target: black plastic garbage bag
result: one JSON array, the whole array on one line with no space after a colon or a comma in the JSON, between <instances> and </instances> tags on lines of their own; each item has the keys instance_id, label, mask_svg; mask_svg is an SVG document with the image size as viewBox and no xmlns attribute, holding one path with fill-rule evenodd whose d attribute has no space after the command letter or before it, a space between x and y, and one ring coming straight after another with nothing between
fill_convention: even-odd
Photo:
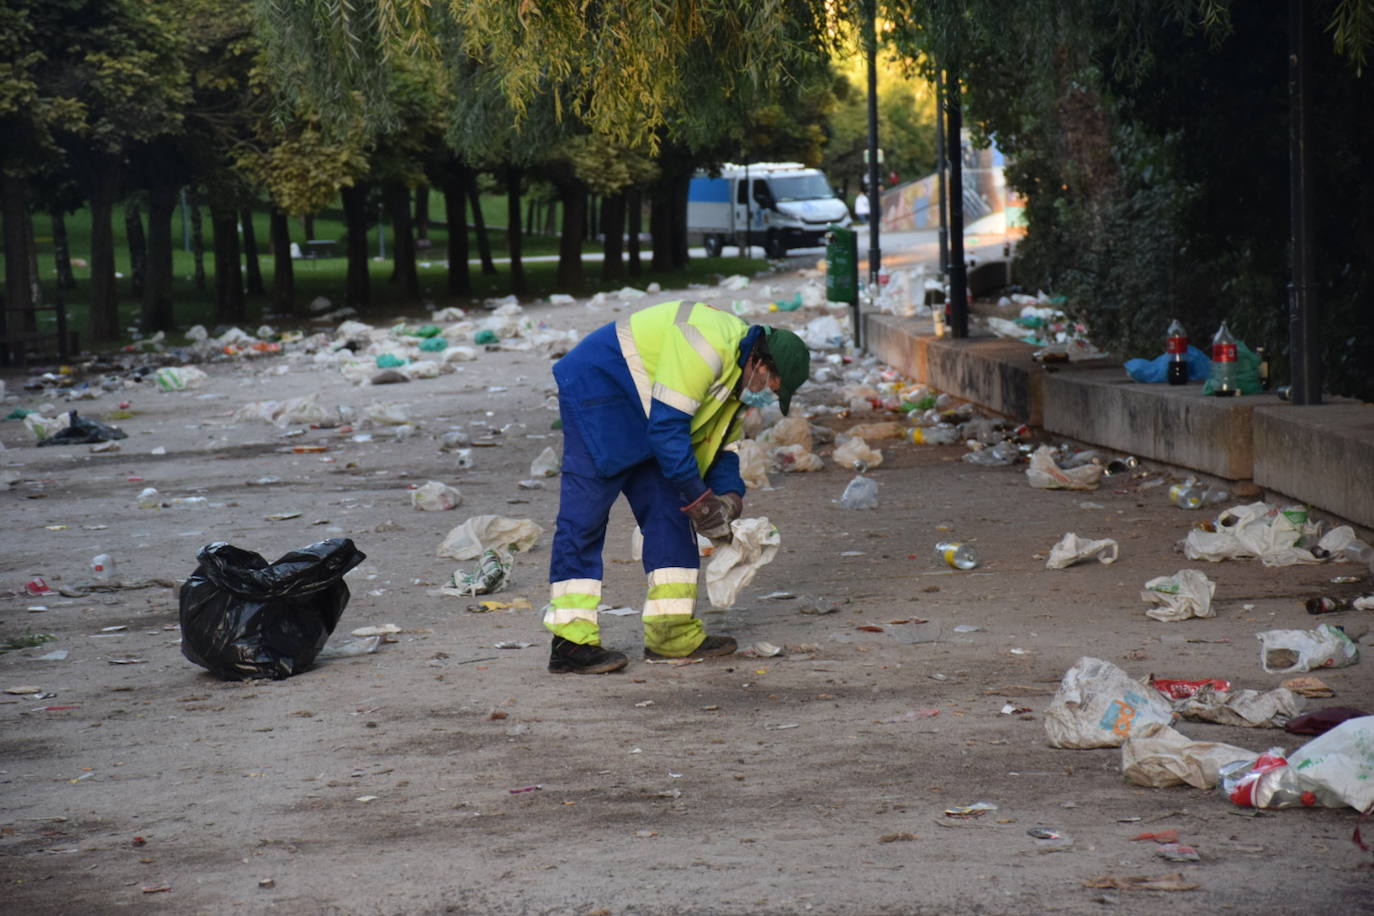
<instances>
[{"instance_id":1,"label":"black plastic garbage bag","mask_svg":"<svg viewBox=\"0 0 1374 916\"><path fill-rule=\"evenodd\" d=\"M254 678L284 679L309 669L327 641L346 607L350 592L342 576L366 559L349 538L334 538L291 551L270 565L261 555L219 541L206 546L198 554L199 565L183 587L180 596L181 649L187 659L230 681Z\"/></svg>"},{"instance_id":2,"label":"black plastic garbage bag","mask_svg":"<svg viewBox=\"0 0 1374 916\"><path fill-rule=\"evenodd\" d=\"M69 411L69 426L38 442L38 446L86 444L102 442L127 438L127 433L117 427L97 421L79 417L77 411Z\"/></svg>"}]
</instances>

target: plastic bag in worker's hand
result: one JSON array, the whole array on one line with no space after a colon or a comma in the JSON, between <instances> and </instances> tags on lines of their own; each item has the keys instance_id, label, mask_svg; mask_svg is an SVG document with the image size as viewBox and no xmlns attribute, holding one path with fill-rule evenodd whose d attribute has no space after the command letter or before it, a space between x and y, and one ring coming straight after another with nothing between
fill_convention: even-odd
<instances>
[{"instance_id":1,"label":"plastic bag in worker's hand","mask_svg":"<svg viewBox=\"0 0 1374 916\"><path fill-rule=\"evenodd\" d=\"M220 541L206 546L198 554L199 565L180 592L181 649L184 657L224 679L233 680L256 678L283 679L308 669L324 646L348 603L349 589L342 576L367 559L348 538L334 538L290 552L271 565L260 555Z\"/></svg>"},{"instance_id":2,"label":"plastic bag in worker's hand","mask_svg":"<svg viewBox=\"0 0 1374 916\"><path fill-rule=\"evenodd\" d=\"M117 427L78 416L77 411L69 411L68 416L68 426L40 440L38 446L66 445L96 443L128 438L127 434Z\"/></svg>"}]
</instances>

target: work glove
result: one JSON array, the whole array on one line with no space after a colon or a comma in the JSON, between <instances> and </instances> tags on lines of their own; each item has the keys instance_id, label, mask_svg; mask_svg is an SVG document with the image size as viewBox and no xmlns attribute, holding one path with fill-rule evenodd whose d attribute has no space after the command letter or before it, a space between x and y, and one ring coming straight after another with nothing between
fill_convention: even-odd
<instances>
[{"instance_id":1,"label":"work glove","mask_svg":"<svg viewBox=\"0 0 1374 916\"><path fill-rule=\"evenodd\" d=\"M719 493L719 498L725 508L725 517L727 522L732 521L741 517L743 506L743 499L742 495L731 492Z\"/></svg>"},{"instance_id":2,"label":"work glove","mask_svg":"<svg viewBox=\"0 0 1374 916\"><path fill-rule=\"evenodd\" d=\"M713 541L729 540L731 532L725 504L711 489L707 489L702 495L682 509L688 516L697 532Z\"/></svg>"}]
</instances>

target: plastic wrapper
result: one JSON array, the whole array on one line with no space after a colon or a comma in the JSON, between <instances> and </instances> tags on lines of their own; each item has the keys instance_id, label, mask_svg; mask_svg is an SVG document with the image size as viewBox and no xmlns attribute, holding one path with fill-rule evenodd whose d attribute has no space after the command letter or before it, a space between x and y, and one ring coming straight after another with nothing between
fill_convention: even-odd
<instances>
[{"instance_id":1,"label":"plastic wrapper","mask_svg":"<svg viewBox=\"0 0 1374 916\"><path fill-rule=\"evenodd\" d=\"M773 449L770 455L772 463L775 468L784 472L808 472L822 470L824 466L820 457L808 451L802 445L790 445Z\"/></svg>"},{"instance_id":2,"label":"plastic wrapper","mask_svg":"<svg viewBox=\"0 0 1374 916\"><path fill-rule=\"evenodd\" d=\"M117 427L79 416L77 411L68 411L66 425L38 441L38 446L68 445L98 443L126 439L128 434Z\"/></svg>"},{"instance_id":3,"label":"plastic wrapper","mask_svg":"<svg viewBox=\"0 0 1374 916\"><path fill-rule=\"evenodd\" d=\"M1157 577L1146 582L1141 593L1141 599L1152 606L1145 611L1146 615L1154 619L1169 622L1181 621L1193 617L1215 617L1215 610L1210 606L1216 584L1198 570L1184 569L1171 576Z\"/></svg>"},{"instance_id":4,"label":"plastic wrapper","mask_svg":"<svg viewBox=\"0 0 1374 916\"><path fill-rule=\"evenodd\" d=\"M732 607L741 590L751 582L758 570L773 560L780 544L780 533L767 517L737 519L731 522L732 537L729 543L715 548L705 573L708 596L713 607Z\"/></svg>"},{"instance_id":5,"label":"plastic wrapper","mask_svg":"<svg viewBox=\"0 0 1374 916\"><path fill-rule=\"evenodd\" d=\"M904 424L894 421L882 421L878 422L858 424L849 428L844 434L848 436L868 440L900 439L907 435L907 428Z\"/></svg>"},{"instance_id":6,"label":"plastic wrapper","mask_svg":"<svg viewBox=\"0 0 1374 916\"><path fill-rule=\"evenodd\" d=\"M1187 784L1202 789L1215 788L1219 783L1221 769L1231 764L1253 762L1258 756L1257 752L1224 743L1195 741L1169 727L1164 727L1146 737L1132 737L1122 744L1122 771L1124 780L1133 785L1161 788Z\"/></svg>"},{"instance_id":7,"label":"plastic wrapper","mask_svg":"<svg viewBox=\"0 0 1374 916\"><path fill-rule=\"evenodd\" d=\"M503 551L489 549L483 552L476 567L469 570L455 570L448 585L448 589L454 590L463 595L491 594L500 591L509 584L513 563L511 556Z\"/></svg>"},{"instance_id":8,"label":"plastic wrapper","mask_svg":"<svg viewBox=\"0 0 1374 916\"><path fill-rule=\"evenodd\" d=\"M873 479L861 476L857 476L851 480L845 489L841 497L841 505L847 509L874 509L878 508L877 483Z\"/></svg>"},{"instance_id":9,"label":"plastic wrapper","mask_svg":"<svg viewBox=\"0 0 1374 916\"><path fill-rule=\"evenodd\" d=\"M462 495L457 489L438 481L430 481L410 493L413 508L423 511L446 511L458 507L462 502Z\"/></svg>"},{"instance_id":10,"label":"plastic wrapper","mask_svg":"<svg viewBox=\"0 0 1374 916\"><path fill-rule=\"evenodd\" d=\"M366 558L349 539L336 537L290 552L271 564L258 554L219 541L198 552L199 564L180 591L181 650L185 658L224 679L285 678L308 669L326 643L347 605L350 592L342 577Z\"/></svg>"},{"instance_id":11,"label":"plastic wrapper","mask_svg":"<svg viewBox=\"0 0 1374 916\"><path fill-rule=\"evenodd\" d=\"M543 528L528 519L516 519L493 515L482 515L473 517L450 531L436 551L438 556L461 560L477 559L489 548L503 549L514 553L530 551L543 533Z\"/></svg>"},{"instance_id":12,"label":"plastic wrapper","mask_svg":"<svg viewBox=\"0 0 1374 916\"><path fill-rule=\"evenodd\" d=\"M1094 463L1068 469L1062 469L1055 464L1054 457L1056 450L1051 445L1040 446L1032 456L1026 472L1029 483L1033 487L1043 489L1059 489L1092 490L1097 488L1101 475L1102 468Z\"/></svg>"},{"instance_id":13,"label":"plastic wrapper","mask_svg":"<svg viewBox=\"0 0 1374 916\"><path fill-rule=\"evenodd\" d=\"M813 441L808 421L804 418L798 416L782 418L758 436L758 440L765 448L774 449L798 444L806 451L812 451Z\"/></svg>"},{"instance_id":14,"label":"plastic wrapper","mask_svg":"<svg viewBox=\"0 0 1374 916\"><path fill-rule=\"evenodd\" d=\"M251 402L240 407L234 414L234 421L259 420L273 424L281 428L296 425L318 424L330 420L329 411L318 403L318 394L312 394L285 400L268 400Z\"/></svg>"},{"instance_id":15,"label":"plastic wrapper","mask_svg":"<svg viewBox=\"0 0 1374 916\"><path fill-rule=\"evenodd\" d=\"M552 477L558 476L560 467L560 460L552 447L547 447L531 462L529 477L533 479Z\"/></svg>"},{"instance_id":16,"label":"plastic wrapper","mask_svg":"<svg viewBox=\"0 0 1374 916\"><path fill-rule=\"evenodd\" d=\"M738 455L740 476L748 489L765 489L769 487L768 468L769 462L767 454L763 446L753 439L741 439L726 447Z\"/></svg>"},{"instance_id":17,"label":"plastic wrapper","mask_svg":"<svg viewBox=\"0 0 1374 916\"><path fill-rule=\"evenodd\" d=\"M1261 502L1227 508L1219 514L1214 523L1215 531L1191 530L1184 541L1184 552L1187 559L1217 562L1227 559L1259 558L1264 565L1274 567L1321 562L1313 552L1297 545L1306 536L1315 536L1315 527L1307 522L1305 509L1295 506L1284 508Z\"/></svg>"},{"instance_id":18,"label":"plastic wrapper","mask_svg":"<svg viewBox=\"0 0 1374 916\"><path fill-rule=\"evenodd\" d=\"M844 440L833 452L833 461L837 466L860 471L879 467L884 460L881 451L871 448L862 438L852 437Z\"/></svg>"},{"instance_id":19,"label":"plastic wrapper","mask_svg":"<svg viewBox=\"0 0 1374 916\"><path fill-rule=\"evenodd\" d=\"M1115 665L1097 658L1083 657L1066 673L1056 694L1044 715L1046 732L1051 746L1065 748L1118 747L1131 737L1148 736L1171 723L1174 715L1169 703L1156 691L1136 681Z\"/></svg>"},{"instance_id":20,"label":"plastic wrapper","mask_svg":"<svg viewBox=\"0 0 1374 916\"><path fill-rule=\"evenodd\" d=\"M206 373L192 365L182 367L165 367L158 370L155 375L156 383L161 391L175 391L199 388L208 377Z\"/></svg>"},{"instance_id":21,"label":"plastic wrapper","mask_svg":"<svg viewBox=\"0 0 1374 916\"><path fill-rule=\"evenodd\" d=\"M1203 685L1191 696L1175 702L1174 709L1183 718L1235 726L1281 728L1302 711L1303 699L1292 691L1282 687L1263 692L1251 689L1233 690L1218 690L1210 685Z\"/></svg>"},{"instance_id":22,"label":"plastic wrapper","mask_svg":"<svg viewBox=\"0 0 1374 916\"><path fill-rule=\"evenodd\" d=\"M1251 764L1238 763L1224 767L1220 774L1223 791L1232 802L1242 807L1269 808L1314 807L1341 807L1343 803L1339 797L1308 781L1296 770L1284 756L1281 748L1275 747L1260 756Z\"/></svg>"},{"instance_id":23,"label":"plastic wrapper","mask_svg":"<svg viewBox=\"0 0 1374 916\"><path fill-rule=\"evenodd\" d=\"M1326 623L1309 630L1272 630L1257 634L1261 647L1261 662L1266 672L1279 674L1300 673L1322 668L1343 667L1357 663L1359 657L1358 646L1340 629Z\"/></svg>"},{"instance_id":24,"label":"plastic wrapper","mask_svg":"<svg viewBox=\"0 0 1374 916\"><path fill-rule=\"evenodd\" d=\"M1051 550L1046 561L1046 567L1050 569L1063 569L1078 562L1096 558L1101 564L1111 564L1118 558L1119 544L1113 539L1092 539L1082 538L1072 532L1065 534Z\"/></svg>"}]
</instances>

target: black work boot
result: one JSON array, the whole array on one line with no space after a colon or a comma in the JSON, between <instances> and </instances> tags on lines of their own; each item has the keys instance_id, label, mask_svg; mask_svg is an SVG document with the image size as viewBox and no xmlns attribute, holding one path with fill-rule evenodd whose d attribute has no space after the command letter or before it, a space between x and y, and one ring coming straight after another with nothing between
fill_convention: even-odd
<instances>
[{"instance_id":1,"label":"black work boot","mask_svg":"<svg viewBox=\"0 0 1374 916\"><path fill-rule=\"evenodd\" d=\"M554 635L548 669L550 673L600 674L618 670L626 666L628 660L626 654L608 650L596 645L575 643Z\"/></svg>"},{"instance_id":2,"label":"black work boot","mask_svg":"<svg viewBox=\"0 0 1374 916\"><path fill-rule=\"evenodd\" d=\"M732 637L720 635L714 636L708 635L698 647L690 653L679 657L691 659L717 657L731 655L737 650L737 641ZM663 655L646 648L643 655L647 659L667 659L675 657Z\"/></svg>"}]
</instances>

